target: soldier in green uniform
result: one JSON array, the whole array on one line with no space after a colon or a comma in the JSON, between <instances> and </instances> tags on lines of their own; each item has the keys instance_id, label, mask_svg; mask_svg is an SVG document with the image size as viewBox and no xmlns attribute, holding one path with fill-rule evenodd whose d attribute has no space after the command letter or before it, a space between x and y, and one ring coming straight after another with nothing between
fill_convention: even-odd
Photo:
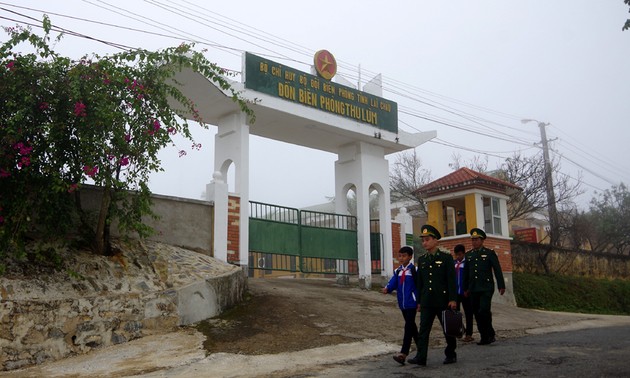
<instances>
[{"instance_id":1,"label":"soldier in green uniform","mask_svg":"<svg viewBox=\"0 0 630 378\"><path fill-rule=\"evenodd\" d=\"M408 360L409 363L426 366L430 332L436 316L442 322L441 312L447 308L456 309L457 290L453 256L448 252L438 250L438 246L441 235L437 229L429 225L423 225L421 231L422 245L427 252L417 258L417 280L418 306L420 313L420 326L416 356ZM457 362L456 345L456 337L445 336L447 343L444 364L450 364Z\"/></svg>"},{"instance_id":2,"label":"soldier in green uniform","mask_svg":"<svg viewBox=\"0 0 630 378\"><path fill-rule=\"evenodd\" d=\"M472 309L477 323L478 330L480 334L480 341L477 345L487 345L496 341L495 331L492 325L492 321L491 304L495 286L493 275L496 279L498 289L500 294L503 295L505 291L505 284L498 258L494 251L483 246L486 235L484 231L478 228L472 228L470 232L473 249L466 253L466 259L469 263L464 266L464 280L463 285L466 295L471 298Z\"/></svg>"}]
</instances>

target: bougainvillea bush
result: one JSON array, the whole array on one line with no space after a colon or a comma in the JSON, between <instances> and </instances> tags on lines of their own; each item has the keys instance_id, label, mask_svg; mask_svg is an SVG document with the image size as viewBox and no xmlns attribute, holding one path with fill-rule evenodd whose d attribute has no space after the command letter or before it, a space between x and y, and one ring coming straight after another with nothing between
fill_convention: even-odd
<instances>
[{"instance_id":1,"label":"bougainvillea bush","mask_svg":"<svg viewBox=\"0 0 630 378\"><path fill-rule=\"evenodd\" d=\"M149 235L151 230L141 222L142 215L150 215L150 192L147 184L150 173L162 170L157 155L160 150L171 143L173 134L181 134L193 141L184 113L189 115L202 127L207 127L199 117L194 103L183 96L172 77L177 70L185 66L198 71L224 89L232 90L224 71L187 45L157 51L133 50L106 56L91 55L75 60L58 55L50 46L50 24L46 16L43 23L45 33L42 37L25 28L4 28L9 38L0 48L0 258L25 255L24 242L34 235L47 240L72 233L81 234L95 252L101 254L110 254L109 226L115 218L122 234L137 233L140 237ZM82 210L80 198L81 188L87 182L103 188L103 197L99 212L90 217ZM233 98L253 122L253 116L245 101L232 91ZM170 106L169 98L181 104L178 110ZM19 48L23 48L30 53L20 53Z\"/></svg>"}]
</instances>

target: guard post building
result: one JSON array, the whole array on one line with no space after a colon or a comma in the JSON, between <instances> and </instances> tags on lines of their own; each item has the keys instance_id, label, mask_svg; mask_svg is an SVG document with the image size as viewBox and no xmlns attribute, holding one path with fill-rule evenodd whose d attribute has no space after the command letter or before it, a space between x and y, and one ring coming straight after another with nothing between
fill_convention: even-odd
<instances>
[{"instance_id":1,"label":"guard post building","mask_svg":"<svg viewBox=\"0 0 630 378\"><path fill-rule=\"evenodd\" d=\"M491 176L474 171L468 168L461 168L420 188L418 192L424 197L427 204L427 223L437 228L443 236L440 242L440 247L453 253L455 245L463 244L468 252L472 247L469 230L476 227L482 229L488 234L483 246L496 251L506 283L506 293L501 297L496 290L492 301L515 304L515 300L513 292L512 275L511 237L509 235L507 201L511 193L522 189L515 185ZM466 233L457 234L457 221L464 215Z\"/></svg>"}]
</instances>

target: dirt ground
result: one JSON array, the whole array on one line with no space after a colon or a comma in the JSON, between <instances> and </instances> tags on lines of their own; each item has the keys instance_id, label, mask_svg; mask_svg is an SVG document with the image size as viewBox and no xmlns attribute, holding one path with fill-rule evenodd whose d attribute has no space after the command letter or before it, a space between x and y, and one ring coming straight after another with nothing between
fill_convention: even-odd
<instances>
[{"instance_id":1,"label":"dirt ground","mask_svg":"<svg viewBox=\"0 0 630 378\"><path fill-rule=\"evenodd\" d=\"M210 377L287 377L308 376L329 366L344 371L327 376L356 376L356 361L381 361L387 369L397 365L389 357L400 349L403 330L403 320L393 295L384 295L376 289L369 291L359 289L357 285L343 286L337 285L334 280L305 279L262 279L250 278L248 294L243 303L217 317L193 326L183 327L175 332L147 336L130 342L96 350L88 354L76 356L16 371L0 372L0 376L15 377L74 377L93 376L126 377L130 376L187 378ZM532 334L541 334L553 332L569 332L580 329L630 325L630 317L549 312L523 309L511 305L493 304L493 319L500 345L506 339ZM429 344L434 348L444 348L444 338L436 320ZM475 351L478 346L459 342L458 349L463 355ZM432 355L440 357L442 350L433 350ZM476 329L473 335L478 340Z\"/></svg>"},{"instance_id":2,"label":"dirt ground","mask_svg":"<svg viewBox=\"0 0 630 378\"><path fill-rule=\"evenodd\" d=\"M376 339L397 344L401 343L403 331L403 319L397 304L395 294L384 295L375 289L371 291L362 290L355 286L340 286L333 280L324 280L310 279L306 285L303 280L289 279L250 279L248 295L243 303L218 317L200 323L195 327L207 336L204 346L208 354L219 352L245 354L250 355L283 353L369 339Z\"/></svg>"}]
</instances>

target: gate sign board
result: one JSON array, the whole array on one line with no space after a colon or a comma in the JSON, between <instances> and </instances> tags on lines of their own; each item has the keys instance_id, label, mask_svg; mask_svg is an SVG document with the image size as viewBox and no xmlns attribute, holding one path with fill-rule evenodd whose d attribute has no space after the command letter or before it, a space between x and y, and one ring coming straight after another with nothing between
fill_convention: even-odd
<instances>
[{"instance_id":1,"label":"gate sign board","mask_svg":"<svg viewBox=\"0 0 630 378\"><path fill-rule=\"evenodd\" d=\"M530 227L532 228L528 228L516 229L512 232L514 232L515 239L521 241L534 243L538 243L537 234L536 228Z\"/></svg>"},{"instance_id":2,"label":"gate sign board","mask_svg":"<svg viewBox=\"0 0 630 378\"><path fill-rule=\"evenodd\" d=\"M245 60L245 87L263 93L358 121L394 133L398 133L397 108L397 103L353 88L329 81L317 76L294 69L250 53L246 53Z\"/></svg>"}]
</instances>

